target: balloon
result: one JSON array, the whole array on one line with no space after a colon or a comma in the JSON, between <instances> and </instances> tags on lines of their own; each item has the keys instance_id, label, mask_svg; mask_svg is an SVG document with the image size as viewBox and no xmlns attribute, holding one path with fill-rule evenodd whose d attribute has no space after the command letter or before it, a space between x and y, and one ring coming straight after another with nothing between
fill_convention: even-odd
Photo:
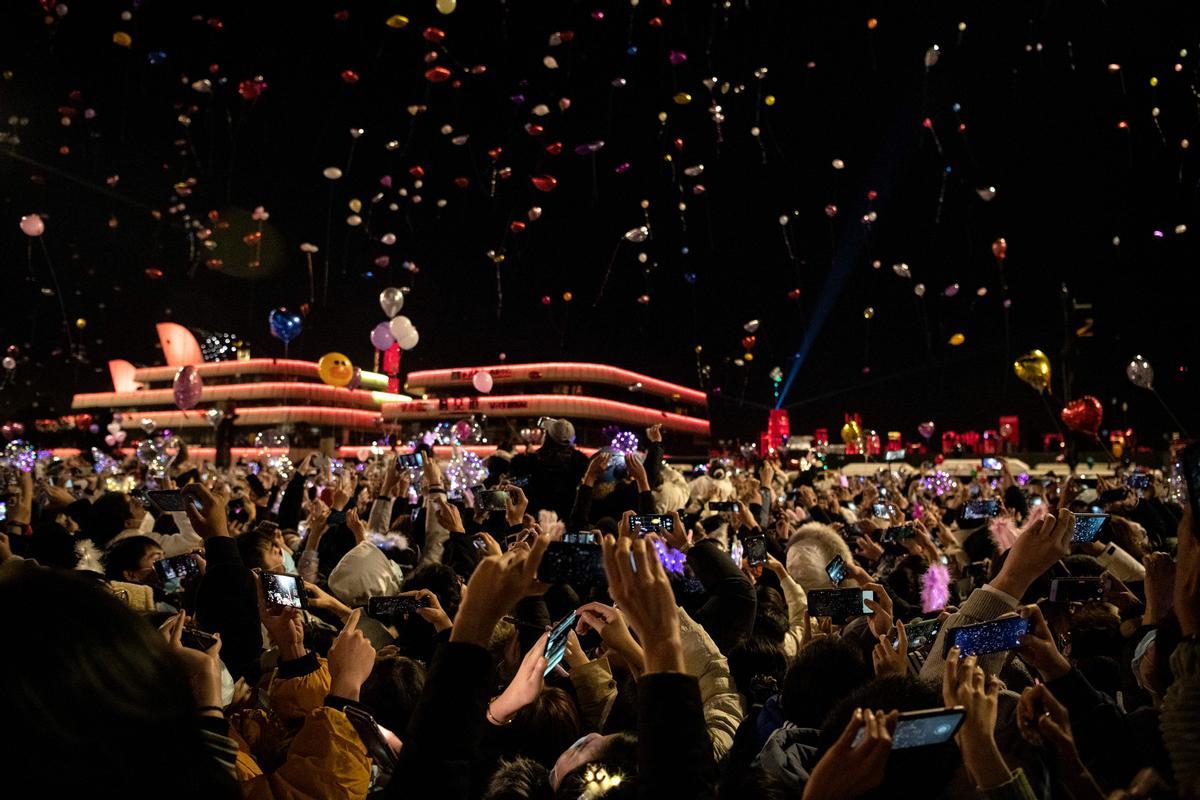
<instances>
[{"instance_id":1,"label":"balloon","mask_svg":"<svg viewBox=\"0 0 1200 800\"><path fill-rule=\"evenodd\" d=\"M1149 390L1153 390L1154 377L1154 371L1152 365L1143 357L1139 354L1134 357L1129 363L1126 368L1126 374L1131 383L1141 388Z\"/></svg>"},{"instance_id":2,"label":"balloon","mask_svg":"<svg viewBox=\"0 0 1200 800\"><path fill-rule=\"evenodd\" d=\"M1060 416L1067 427L1074 431L1096 436L1100 428L1103 415L1103 408L1100 400L1093 396L1086 395L1069 402L1061 411Z\"/></svg>"},{"instance_id":3,"label":"balloon","mask_svg":"<svg viewBox=\"0 0 1200 800\"><path fill-rule=\"evenodd\" d=\"M26 216L22 216L19 224L22 232L31 237L37 237L43 235L45 227L43 219L37 214L31 214Z\"/></svg>"},{"instance_id":4,"label":"balloon","mask_svg":"<svg viewBox=\"0 0 1200 800\"><path fill-rule=\"evenodd\" d=\"M156 423L152 418L144 417L140 421L140 428L148 435L153 433L156 429Z\"/></svg>"},{"instance_id":5,"label":"balloon","mask_svg":"<svg viewBox=\"0 0 1200 800\"><path fill-rule=\"evenodd\" d=\"M756 343L756 336L752 335L742 337L741 343L744 350L748 351L752 350Z\"/></svg>"},{"instance_id":6,"label":"balloon","mask_svg":"<svg viewBox=\"0 0 1200 800\"><path fill-rule=\"evenodd\" d=\"M936 429L935 423L932 421L925 421L918 424L917 429L920 435L927 440L931 438Z\"/></svg>"},{"instance_id":7,"label":"balloon","mask_svg":"<svg viewBox=\"0 0 1200 800\"><path fill-rule=\"evenodd\" d=\"M448 15L452 13L456 10L457 0L436 0L436 7L437 11L444 15Z\"/></svg>"},{"instance_id":8,"label":"balloon","mask_svg":"<svg viewBox=\"0 0 1200 800\"><path fill-rule=\"evenodd\" d=\"M5 356L0 364L5 370L10 371L15 370L17 365L16 361L13 357L9 356Z\"/></svg>"},{"instance_id":9,"label":"balloon","mask_svg":"<svg viewBox=\"0 0 1200 800\"><path fill-rule=\"evenodd\" d=\"M479 371L473 376L472 381L474 388L481 393L487 393L492 390L494 383L493 377L489 372L483 371Z\"/></svg>"},{"instance_id":10,"label":"balloon","mask_svg":"<svg viewBox=\"0 0 1200 800\"><path fill-rule=\"evenodd\" d=\"M347 388L354 389L358 389L361 387L362 375L362 370L358 367L354 367L352 376L348 383L346 384Z\"/></svg>"},{"instance_id":11,"label":"balloon","mask_svg":"<svg viewBox=\"0 0 1200 800\"><path fill-rule=\"evenodd\" d=\"M302 332L303 322L300 315L281 307L270 312L268 318L270 330L272 335L286 344L293 340Z\"/></svg>"},{"instance_id":12,"label":"balloon","mask_svg":"<svg viewBox=\"0 0 1200 800\"><path fill-rule=\"evenodd\" d=\"M1007 243L1004 237L1000 237L993 242L991 246L992 253L997 261L1002 262L1006 259L1007 251Z\"/></svg>"},{"instance_id":13,"label":"balloon","mask_svg":"<svg viewBox=\"0 0 1200 800\"><path fill-rule=\"evenodd\" d=\"M841 430L841 438L845 444L856 444L861 440L862 432L860 425L857 421L851 420L844 424Z\"/></svg>"},{"instance_id":14,"label":"balloon","mask_svg":"<svg viewBox=\"0 0 1200 800\"><path fill-rule=\"evenodd\" d=\"M224 413L220 409L210 408L205 411L204 414L206 421L215 428L220 424L224 417Z\"/></svg>"},{"instance_id":15,"label":"balloon","mask_svg":"<svg viewBox=\"0 0 1200 800\"><path fill-rule=\"evenodd\" d=\"M394 340L399 343L407 332L414 329L412 322L408 317L401 315L395 317L388 323L389 327L389 331Z\"/></svg>"},{"instance_id":16,"label":"balloon","mask_svg":"<svg viewBox=\"0 0 1200 800\"><path fill-rule=\"evenodd\" d=\"M347 356L337 352L330 352L321 357L318 363L319 375L323 382L329 385L341 387L347 385L353 377L354 368Z\"/></svg>"},{"instance_id":17,"label":"balloon","mask_svg":"<svg viewBox=\"0 0 1200 800\"><path fill-rule=\"evenodd\" d=\"M376 350L383 351L388 350L396 340L391 332L389 322L379 322L371 332L370 337L371 342Z\"/></svg>"},{"instance_id":18,"label":"balloon","mask_svg":"<svg viewBox=\"0 0 1200 800\"><path fill-rule=\"evenodd\" d=\"M1040 392L1044 392L1048 389L1051 378L1051 368L1049 359L1041 350L1035 349L1017 359L1013 366L1016 376Z\"/></svg>"},{"instance_id":19,"label":"balloon","mask_svg":"<svg viewBox=\"0 0 1200 800\"><path fill-rule=\"evenodd\" d=\"M203 387L201 376L195 366L189 365L180 368L176 374L173 383L173 394L176 406L182 410L187 410L195 407L201 398Z\"/></svg>"},{"instance_id":20,"label":"balloon","mask_svg":"<svg viewBox=\"0 0 1200 800\"><path fill-rule=\"evenodd\" d=\"M396 316L402 308L404 304L404 295L401 289L394 287L390 287L382 290L379 296L379 302L382 309L386 316L390 319Z\"/></svg>"},{"instance_id":21,"label":"balloon","mask_svg":"<svg viewBox=\"0 0 1200 800\"><path fill-rule=\"evenodd\" d=\"M543 192L549 192L553 191L557 184L557 178L551 175L537 175L530 178L531 182L536 189Z\"/></svg>"},{"instance_id":22,"label":"balloon","mask_svg":"<svg viewBox=\"0 0 1200 800\"><path fill-rule=\"evenodd\" d=\"M419 332L413 327L410 328L404 332L402 336L397 338L397 342L402 350L408 351L416 347L419 341Z\"/></svg>"}]
</instances>

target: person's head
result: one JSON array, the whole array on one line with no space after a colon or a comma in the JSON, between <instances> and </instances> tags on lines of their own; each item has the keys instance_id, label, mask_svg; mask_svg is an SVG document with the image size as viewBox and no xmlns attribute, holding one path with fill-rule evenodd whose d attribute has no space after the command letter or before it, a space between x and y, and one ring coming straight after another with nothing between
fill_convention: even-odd
<instances>
[{"instance_id":1,"label":"person's head","mask_svg":"<svg viewBox=\"0 0 1200 800\"><path fill-rule=\"evenodd\" d=\"M103 548L117 535L128 528L137 527L146 512L140 503L135 502L126 493L110 492L99 497L92 505L87 527L83 530L83 534L94 541L97 547Z\"/></svg>"},{"instance_id":2,"label":"person's head","mask_svg":"<svg viewBox=\"0 0 1200 800\"><path fill-rule=\"evenodd\" d=\"M788 610L784 599L778 590L760 583L756 588L757 604L753 633L778 643L782 642L788 629Z\"/></svg>"},{"instance_id":3,"label":"person's head","mask_svg":"<svg viewBox=\"0 0 1200 800\"><path fill-rule=\"evenodd\" d=\"M1104 571L1104 566L1092 556L1080 554L1072 554L1063 558L1062 563L1072 577L1100 577Z\"/></svg>"},{"instance_id":4,"label":"person's head","mask_svg":"<svg viewBox=\"0 0 1200 800\"><path fill-rule=\"evenodd\" d=\"M283 554L276 537L276 531L262 528L256 528L237 536L235 541L243 563L249 569L257 568L265 572L280 573L284 571L284 563Z\"/></svg>"},{"instance_id":5,"label":"person's head","mask_svg":"<svg viewBox=\"0 0 1200 800\"><path fill-rule=\"evenodd\" d=\"M547 442L552 442L558 445L568 447L573 445L575 440L575 430L573 425L569 420L563 419L547 419L543 424Z\"/></svg>"},{"instance_id":6,"label":"person's head","mask_svg":"<svg viewBox=\"0 0 1200 800\"><path fill-rule=\"evenodd\" d=\"M620 790L634 787L637 770L637 738L629 733L618 733L605 735L590 733L577 740L559 755L550 772L549 781L558 798L577 800L589 783L611 783L614 779L618 781L617 792L604 794L605 798L633 797L633 794L623 794Z\"/></svg>"},{"instance_id":7,"label":"person's head","mask_svg":"<svg viewBox=\"0 0 1200 800\"><path fill-rule=\"evenodd\" d=\"M508 731L510 740L519 754L529 757L548 767L553 765L560 754L579 738L581 723L578 709L571 695L557 687L545 687L531 703L520 710L513 719Z\"/></svg>"},{"instance_id":8,"label":"person's head","mask_svg":"<svg viewBox=\"0 0 1200 800\"><path fill-rule=\"evenodd\" d=\"M721 800L740 800L744 798L752 798L756 800L793 800L796 794L783 780L772 773L760 767L754 767L730 782L722 784L718 796Z\"/></svg>"},{"instance_id":9,"label":"person's head","mask_svg":"<svg viewBox=\"0 0 1200 800\"><path fill-rule=\"evenodd\" d=\"M910 554L899 560L891 573L887 576L886 589L891 597L919 610L922 605L922 578L931 565L924 557Z\"/></svg>"},{"instance_id":10,"label":"person's head","mask_svg":"<svg viewBox=\"0 0 1200 800\"><path fill-rule=\"evenodd\" d=\"M782 710L787 720L801 727L818 728L830 709L844 697L865 684L871 678L872 668L865 661L859 649L844 640L824 637L813 642L802 649L785 676L781 697Z\"/></svg>"},{"instance_id":11,"label":"person's head","mask_svg":"<svg viewBox=\"0 0 1200 800\"><path fill-rule=\"evenodd\" d=\"M402 737L421 696L426 680L426 668L415 660L397 655L384 655L377 658L373 668L360 690L361 701L371 708L375 721Z\"/></svg>"},{"instance_id":12,"label":"person's head","mask_svg":"<svg viewBox=\"0 0 1200 800\"><path fill-rule=\"evenodd\" d=\"M62 524L47 521L34 524L28 547L24 553L25 557L34 559L42 566L67 570L74 569L80 560L80 556L76 549L76 539Z\"/></svg>"},{"instance_id":13,"label":"person's head","mask_svg":"<svg viewBox=\"0 0 1200 800\"><path fill-rule=\"evenodd\" d=\"M20 735L6 736L0 752L0 771L9 776L35 776L39 792L49 797L116 796L128 798L160 798L168 786L171 798L240 798L234 779L214 759L197 720L195 699L181 663L159 632L98 583L56 570L29 570L0 582L0 627L5 637L5 657L0 660L0 718L20 721Z\"/></svg>"},{"instance_id":14,"label":"person's head","mask_svg":"<svg viewBox=\"0 0 1200 800\"><path fill-rule=\"evenodd\" d=\"M1149 539L1143 526L1124 517L1115 515L1110 517L1106 529L1108 540L1116 544L1139 562L1151 552Z\"/></svg>"},{"instance_id":15,"label":"person's head","mask_svg":"<svg viewBox=\"0 0 1200 800\"><path fill-rule=\"evenodd\" d=\"M856 708L888 712L898 710L902 712L943 707L943 700L940 686L909 676L888 675L876 678L852 692L832 709L822 725L818 749L823 755L842 734ZM889 756L882 784L861 798L908 796L915 776L920 776L921 796L939 797L962 762L957 744L951 739L943 744L895 750Z\"/></svg>"},{"instance_id":16,"label":"person's head","mask_svg":"<svg viewBox=\"0 0 1200 800\"><path fill-rule=\"evenodd\" d=\"M130 536L114 543L102 556L106 577L110 580L149 585L153 583L155 578L154 563L165 557L162 548L155 540L145 536Z\"/></svg>"},{"instance_id":17,"label":"person's head","mask_svg":"<svg viewBox=\"0 0 1200 800\"><path fill-rule=\"evenodd\" d=\"M546 767L531 758L518 757L510 761L502 759L491 777L482 797L485 800L552 800L554 793L548 781L549 772Z\"/></svg>"},{"instance_id":18,"label":"person's head","mask_svg":"<svg viewBox=\"0 0 1200 800\"><path fill-rule=\"evenodd\" d=\"M453 619L457 611L462 598L462 585L456 572L451 568L443 564L430 562L417 567L406 578L403 585L404 592L427 588L436 595L443 610Z\"/></svg>"},{"instance_id":19,"label":"person's head","mask_svg":"<svg viewBox=\"0 0 1200 800\"><path fill-rule=\"evenodd\" d=\"M764 703L768 697L776 692L783 681L788 668L788 660L780 641L760 635L752 635L734 647L728 654L729 669L739 692L753 703Z\"/></svg>"}]
</instances>

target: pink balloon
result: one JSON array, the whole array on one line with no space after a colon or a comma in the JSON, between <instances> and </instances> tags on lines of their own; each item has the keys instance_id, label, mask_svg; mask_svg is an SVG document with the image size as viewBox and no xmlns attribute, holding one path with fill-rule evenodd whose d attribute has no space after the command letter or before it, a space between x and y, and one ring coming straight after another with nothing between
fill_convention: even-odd
<instances>
[{"instance_id":1,"label":"pink balloon","mask_svg":"<svg viewBox=\"0 0 1200 800\"><path fill-rule=\"evenodd\" d=\"M43 219L37 214L30 214L21 218L20 225L22 232L31 237L36 237L41 236L44 232L45 227Z\"/></svg>"},{"instance_id":2,"label":"pink balloon","mask_svg":"<svg viewBox=\"0 0 1200 800\"><path fill-rule=\"evenodd\" d=\"M114 447L117 443L115 436L112 434L107 434L104 438L106 445L110 447Z\"/></svg>"},{"instance_id":3,"label":"pink balloon","mask_svg":"<svg viewBox=\"0 0 1200 800\"><path fill-rule=\"evenodd\" d=\"M481 393L489 393L492 389L494 385L494 380L491 374L485 371L480 371L473 376L472 381L474 388Z\"/></svg>"},{"instance_id":4,"label":"pink balloon","mask_svg":"<svg viewBox=\"0 0 1200 800\"><path fill-rule=\"evenodd\" d=\"M935 430L935 423L931 421L925 421L920 423L917 427L919 433L923 438L927 439L931 438Z\"/></svg>"},{"instance_id":5,"label":"pink balloon","mask_svg":"<svg viewBox=\"0 0 1200 800\"><path fill-rule=\"evenodd\" d=\"M180 368L173 381L173 393L176 406L182 410L192 409L197 405L201 398L203 387L202 379L195 366L188 365Z\"/></svg>"}]
</instances>

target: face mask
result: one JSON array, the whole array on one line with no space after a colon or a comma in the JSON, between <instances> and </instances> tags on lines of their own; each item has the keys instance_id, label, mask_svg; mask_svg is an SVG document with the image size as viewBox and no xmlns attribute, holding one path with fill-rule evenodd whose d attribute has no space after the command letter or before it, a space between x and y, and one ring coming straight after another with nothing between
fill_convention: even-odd
<instances>
[{"instance_id":1,"label":"face mask","mask_svg":"<svg viewBox=\"0 0 1200 800\"><path fill-rule=\"evenodd\" d=\"M145 513L139 523L138 530L142 535L152 532L155 524L155 519L150 513Z\"/></svg>"},{"instance_id":2,"label":"face mask","mask_svg":"<svg viewBox=\"0 0 1200 800\"><path fill-rule=\"evenodd\" d=\"M296 574L297 570L296 564L292 553L288 550L284 548L282 555L284 567L284 571L289 574Z\"/></svg>"}]
</instances>

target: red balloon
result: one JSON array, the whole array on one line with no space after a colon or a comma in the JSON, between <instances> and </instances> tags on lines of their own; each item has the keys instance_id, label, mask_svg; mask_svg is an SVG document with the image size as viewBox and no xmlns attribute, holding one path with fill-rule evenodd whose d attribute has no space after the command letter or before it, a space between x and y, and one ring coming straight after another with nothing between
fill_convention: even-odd
<instances>
[{"instance_id":1,"label":"red balloon","mask_svg":"<svg viewBox=\"0 0 1200 800\"><path fill-rule=\"evenodd\" d=\"M1007 250L1007 243L1004 237L1000 237L993 242L991 246L992 252L997 261L1003 262L1006 258Z\"/></svg>"},{"instance_id":2,"label":"red balloon","mask_svg":"<svg viewBox=\"0 0 1200 800\"><path fill-rule=\"evenodd\" d=\"M551 175L537 175L531 177L531 181L534 187L543 192L550 192L554 190L557 184L557 179Z\"/></svg>"},{"instance_id":3,"label":"red balloon","mask_svg":"<svg viewBox=\"0 0 1200 800\"><path fill-rule=\"evenodd\" d=\"M1096 436L1101 426L1103 414L1103 408L1100 400L1093 396L1083 396L1069 402L1061 411L1061 417L1066 426L1073 431Z\"/></svg>"},{"instance_id":4,"label":"red balloon","mask_svg":"<svg viewBox=\"0 0 1200 800\"><path fill-rule=\"evenodd\" d=\"M743 347L746 351L752 350L756 343L756 337L752 335L742 337L741 343Z\"/></svg>"},{"instance_id":5,"label":"red balloon","mask_svg":"<svg viewBox=\"0 0 1200 800\"><path fill-rule=\"evenodd\" d=\"M451 76L451 71L447 68L443 66L437 66L427 70L424 74L425 78L431 82L436 83L440 83L448 80Z\"/></svg>"}]
</instances>

